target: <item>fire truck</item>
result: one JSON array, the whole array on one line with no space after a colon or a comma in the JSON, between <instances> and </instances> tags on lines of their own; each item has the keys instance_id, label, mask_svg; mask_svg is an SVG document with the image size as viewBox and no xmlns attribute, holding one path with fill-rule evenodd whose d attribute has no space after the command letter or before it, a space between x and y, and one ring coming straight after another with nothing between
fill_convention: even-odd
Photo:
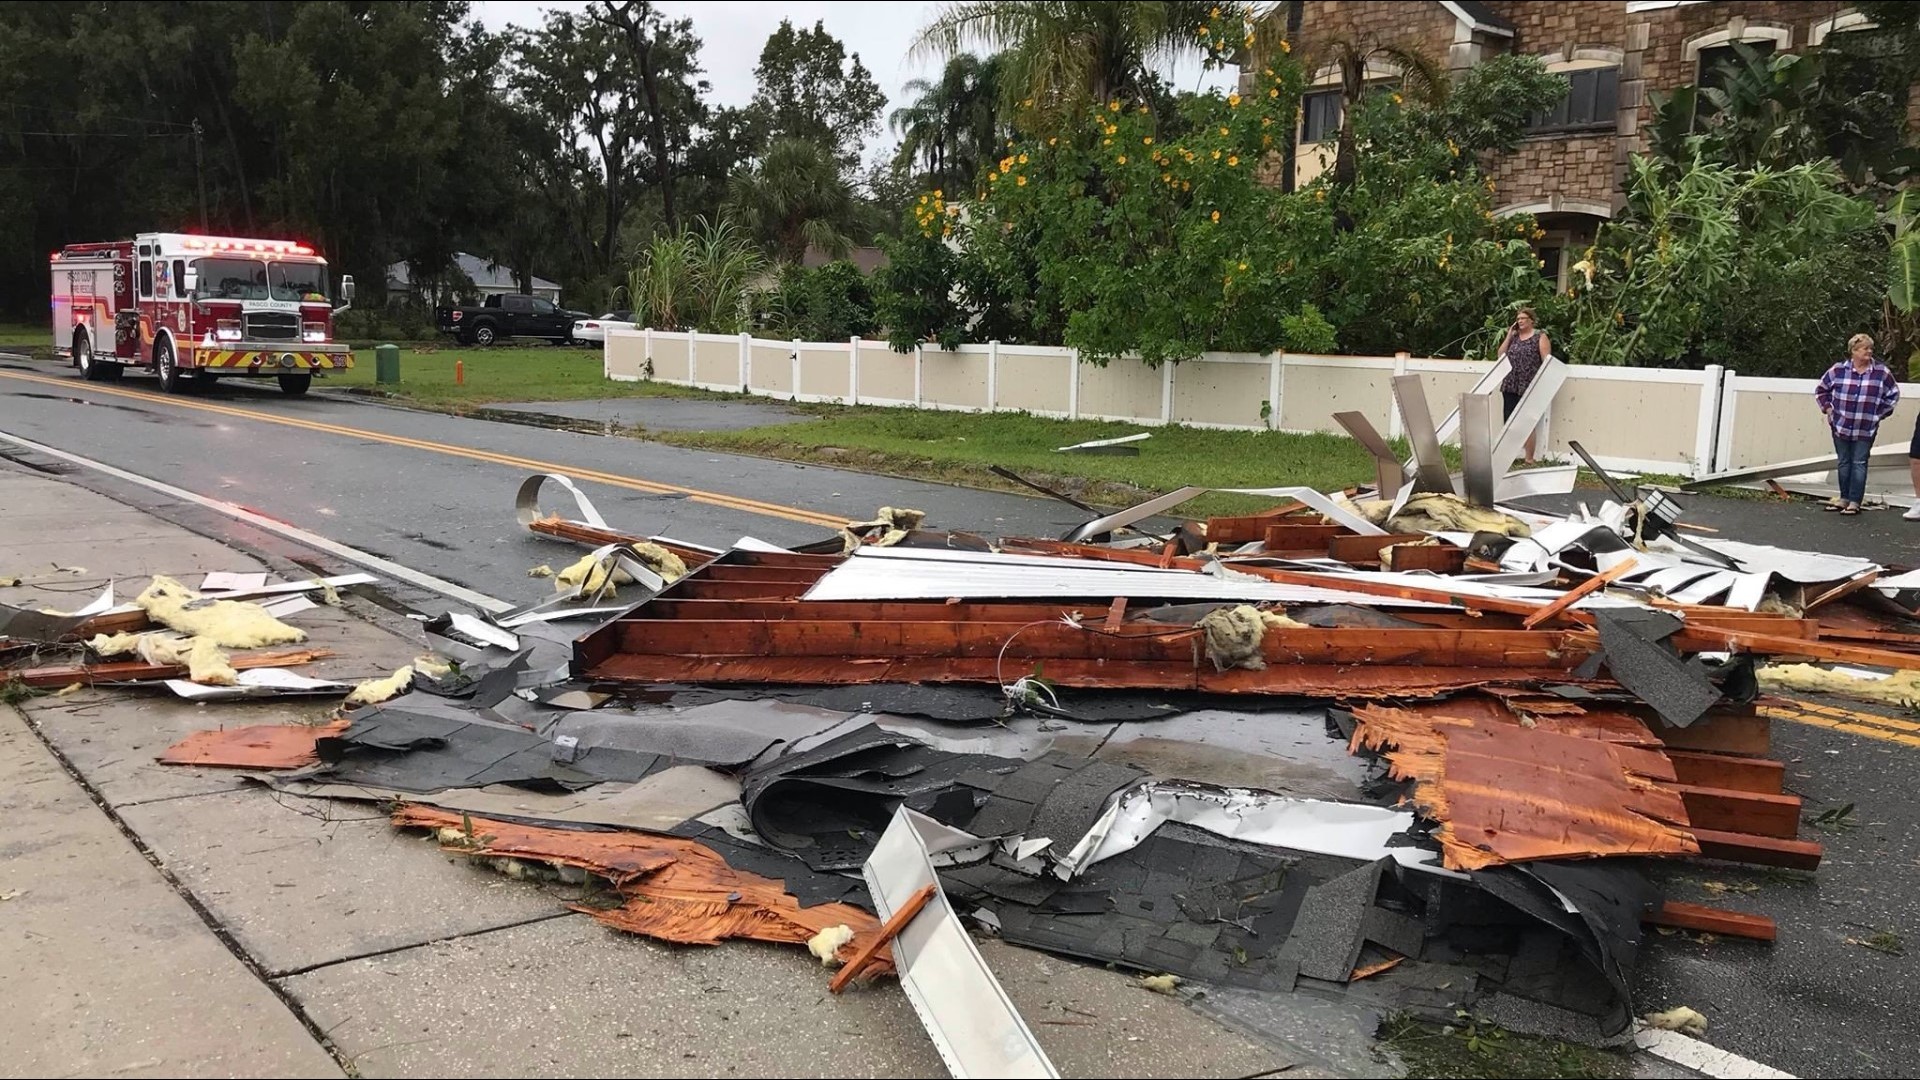
<instances>
[{"instance_id":1,"label":"fire truck","mask_svg":"<svg viewBox=\"0 0 1920 1080\"><path fill-rule=\"evenodd\" d=\"M151 232L126 241L69 245L51 255L52 327L56 347L87 380L114 380L127 368L152 370L168 394L226 377L276 377L284 394L306 394L314 377L354 366L350 348L333 340L333 317L349 307L355 288L350 274L340 281L341 307L332 306L327 263L311 247L296 242Z\"/></svg>"}]
</instances>

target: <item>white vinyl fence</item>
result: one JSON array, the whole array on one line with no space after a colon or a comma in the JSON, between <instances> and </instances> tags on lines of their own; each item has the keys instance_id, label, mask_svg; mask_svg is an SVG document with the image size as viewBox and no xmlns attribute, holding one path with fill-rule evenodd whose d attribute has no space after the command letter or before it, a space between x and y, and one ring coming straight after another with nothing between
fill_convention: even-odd
<instances>
[{"instance_id":1,"label":"white vinyl fence","mask_svg":"<svg viewBox=\"0 0 1920 1080\"><path fill-rule=\"evenodd\" d=\"M1391 438L1402 434L1390 384L1394 374L1420 374L1436 418L1451 412L1489 365L1462 360L1293 354L1210 353L1198 359L1157 369L1129 360L1102 366L1078 363L1077 351L1063 347L969 343L951 351L929 346L898 354L881 341L807 342L712 334L643 330L609 332L603 355L606 377L623 381L651 380L788 400L983 412L1020 411L1043 416L1245 430L1340 433L1332 414L1357 409ZM1744 377L1715 365L1699 371L1575 366L1553 403L1538 449L1554 456L1571 456L1567 443L1577 441L1606 468L1701 476L1830 452L1824 421L1813 403L1814 380ZM1904 384L1900 411L1882 428L1881 446L1905 445L1920 409L1920 384Z\"/></svg>"}]
</instances>

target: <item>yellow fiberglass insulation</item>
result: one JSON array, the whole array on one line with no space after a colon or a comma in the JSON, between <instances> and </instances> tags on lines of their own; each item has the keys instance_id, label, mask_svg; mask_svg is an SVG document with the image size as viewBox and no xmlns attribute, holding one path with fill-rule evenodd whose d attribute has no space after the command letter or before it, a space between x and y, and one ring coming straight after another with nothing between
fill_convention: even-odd
<instances>
[{"instance_id":1,"label":"yellow fiberglass insulation","mask_svg":"<svg viewBox=\"0 0 1920 1080\"><path fill-rule=\"evenodd\" d=\"M609 584L609 574L612 586L633 583L633 578L626 570L616 568L615 559L598 557L590 554L554 574L553 578L557 593L577 589L588 594L596 593ZM649 541L631 544L632 551L639 561L670 584L688 573L683 561L670 550Z\"/></svg>"},{"instance_id":2,"label":"yellow fiberglass insulation","mask_svg":"<svg viewBox=\"0 0 1920 1080\"><path fill-rule=\"evenodd\" d=\"M1758 682L1764 689L1825 693L1904 708L1920 703L1920 671L1898 671L1882 679L1866 678L1829 670L1809 664L1769 665L1757 671Z\"/></svg>"},{"instance_id":3,"label":"yellow fiberglass insulation","mask_svg":"<svg viewBox=\"0 0 1920 1080\"><path fill-rule=\"evenodd\" d=\"M100 634L86 642L89 650L104 658L108 658L134 652L144 635L131 633L117 633L112 635Z\"/></svg>"},{"instance_id":4,"label":"yellow fiberglass insulation","mask_svg":"<svg viewBox=\"0 0 1920 1080\"><path fill-rule=\"evenodd\" d=\"M1474 506L1458 496L1448 493L1429 493L1410 497L1399 513L1384 521L1383 526L1394 532L1446 532L1492 533L1513 537L1530 537L1530 527L1524 522L1496 509Z\"/></svg>"},{"instance_id":5,"label":"yellow fiberglass insulation","mask_svg":"<svg viewBox=\"0 0 1920 1080\"><path fill-rule=\"evenodd\" d=\"M211 685L235 685L238 676L226 653L210 640L196 637L188 638L166 633L98 635L88 642L88 648L103 658L136 653L145 663L188 667L190 681Z\"/></svg>"},{"instance_id":6,"label":"yellow fiberglass insulation","mask_svg":"<svg viewBox=\"0 0 1920 1080\"><path fill-rule=\"evenodd\" d=\"M849 522L846 528L841 531L844 553L850 553L863 543L862 536L876 529L884 529L883 534L873 542L873 546L888 547L898 545L911 532L923 523L927 515L925 511L907 508L881 507L873 520L862 522Z\"/></svg>"},{"instance_id":7,"label":"yellow fiberglass insulation","mask_svg":"<svg viewBox=\"0 0 1920 1080\"><path fill-rule=\"evenodd\" d=\"M396 670L391 676L366 680L357 685L345 700L347 706L374 704L388 700L407 689L411 685L416 670L410 665Z\"/></svg>"},{"instance_id":8,"label":"yellow fiberglass insulation","mask_svg":"<svg viewBox=\"0 0 1920 1080\"><path fill-rule=\"evenodd\" d=\"M258 604L231 600L205 600L172 578L156 574L149 587L133 602L157 623L226 648L251 648L305 641L305 632L276 619Z\"/></svg>"},{"instance_id":9,"label":"yellow fiberglass insulation","mask_svg":"<svg viewBox=\"0 0 1920 1080\"><path fill-rule=\"evenodd\" d=\"M1280 613L1262 610L1249 605L1216 608L1195 624L1204 633L1207 656L1221 672L1230 668L1263 670L1266 665L1261 652L1261 645L1268 628L1300 628L1304 625Z\"/></svg>"}]
</instances>

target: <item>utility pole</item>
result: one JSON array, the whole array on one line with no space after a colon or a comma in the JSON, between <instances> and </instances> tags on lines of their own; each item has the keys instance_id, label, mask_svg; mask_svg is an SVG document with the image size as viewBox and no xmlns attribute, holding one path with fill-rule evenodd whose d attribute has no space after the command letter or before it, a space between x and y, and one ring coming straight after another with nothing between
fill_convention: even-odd
<instances>
[{"instance_id":1,"label":"utility pole","mask_svg":"<svg viewBox=\"0 0 1920 1080\"><path fill-rule=\"evenodd\" d=\"M207 199L203 162L202 139L203 131L199 120L195 118L192 124L192 134L199 199L200 219L200 227L203 234L210 232Z\"/></svg>"}]
</instances>

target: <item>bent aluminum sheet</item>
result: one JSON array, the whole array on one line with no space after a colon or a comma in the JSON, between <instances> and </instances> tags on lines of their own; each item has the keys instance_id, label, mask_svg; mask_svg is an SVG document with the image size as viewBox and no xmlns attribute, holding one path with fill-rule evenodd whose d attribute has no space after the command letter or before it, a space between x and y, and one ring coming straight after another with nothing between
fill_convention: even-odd
<instances>
[{"instance_id":1,"label":"bent aluminum sheet","mask_svg":"<svg viewBox=\"0 0 1920 1080\"><path fill-rule=\"evenodd\" d=\"M573 495L583 523L599 529L610 528L587 496L565 475L553 473L538 473L527 477L518 490L516 498L516 518L523 527L551 515L541 513L538 503L539 491L546 481L551 480Z\"/></svg>"},{"instance_id":2,"label":"bent aluminum sheet","mask_svg":"<svg viewBox=\"0 0 1920 1080\"><path fill-rule=\"evenodd\" d=\"M1333 588L1280 584L1249 576L1224 578L1197 572L1065 558L926 549L887 549L864 547L809 588L802 599L813 601L943 600L949 598L1041 598L1114 597L1300 603L1354 603L1377 607L1432 608L1445 605L1349 593ZM1426 579L1423 583L1431 587L1438 579Z\"/></svg>"},{"instance_id":3,"label":"bent aluminum sheet","mask_svg":"<svg viewBox=\"0 0 1920 1080\"><path fill-rule=\"evenodd\" d=\"M1214 492L1294 499L1334 521L1363 535L1384 535L1385 531L1330 496L1310 487L1292 486L1246 489L1219 489L1189 486L1085 523L1068 534L1064 539L1076 543L1152 517L1201 495Z\"/></svg>"},{"instance_id":4,"label":"bent aluminum sheet","mask_svg":"<svg viewBox=\"0 0 1920 1080\"><path fill-rule=\"evenodd\" d=\"M269 667L244 670L238 673L235 685L206 685L178 679L166 680L165 685L178 696L189 700L200 701L299 695L341 695L353 690L353 684L312 678L287 669Z\"/></svg>"},{"instance_id":5,"label":"bent aluminum sheet","mask_svg":"<svg viewBox=\"0 0 1920 1080\"><path fill-rule=\"evenodd\" d=\"M862 870L879 916L884 920L924 886L935 885L932 900L902 930L891 946L902 986L953 1077L961 1078L1054 1078L1060 1075L975 947L939 885L932 856L951 847L978 843L977 839L903 807L897 811Z\"/></svg>"},{"instance_id":6,"label":"bent aluminum sheet","mask_svg":"<svg viewBox=\"0 0 1920 1080\"><path fill-rule=\"evenodd\" d=\"M1090 831L1059 861L1054 873L1066 880L1095 864L1136 847L1162 825L1170 821L1199 828L1228 839L1366 861L1391 858L1404 867L1460 878L1466 876L1440 867L1438 852L1394 841L1414 829L1416 817L1409 811L1362 804L1306 799L1243 788L1222 788L1182 781L1152 781L1121 792Z\"/></svg>"}]
</instances>

